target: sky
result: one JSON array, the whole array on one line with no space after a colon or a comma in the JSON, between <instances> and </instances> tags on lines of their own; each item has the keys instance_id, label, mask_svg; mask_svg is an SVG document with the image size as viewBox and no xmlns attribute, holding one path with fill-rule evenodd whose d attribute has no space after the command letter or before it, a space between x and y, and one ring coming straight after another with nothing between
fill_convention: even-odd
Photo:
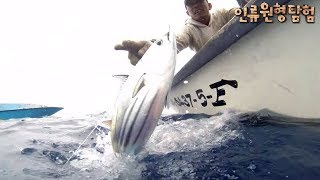
<instances>
[{"instance_id":1,"label":"sky","mask_svg":"<svg viewBox=\"0 0 320 180\"><path fill-rule=\"evenodd\" d=\"M188 17L185 12L183 0L174 1L170 0L157 1L153 0L137 0L133 1L127 0L118 1L88 0L27 0L0 0L0 103L29 103L64 107L66 111L86 114L102 112L112 107L119 88L119 81L113 78L111 74L128 74L133 68L128 61L126 52L114 50L113 46L125 39L137 40L148 39L159 37L167 31L169 24L177 30L182 27L184 22ZM236 0L209 0L213 5L213 11L222 8L238 7ZM187 49L178 54L177 69L181 68L193 55L193 51Z\"/></svg>"}]
</instances>

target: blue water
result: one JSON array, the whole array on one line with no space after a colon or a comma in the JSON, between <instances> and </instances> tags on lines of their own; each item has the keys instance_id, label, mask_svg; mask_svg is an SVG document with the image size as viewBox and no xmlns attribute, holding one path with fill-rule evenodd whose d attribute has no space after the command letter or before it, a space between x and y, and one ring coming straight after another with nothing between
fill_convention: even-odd
<instances>
[{"instance_id":1,"label":"blue water","mask_svg":"<svg viewBox=\"0 0 320 180\"><path fill-rule=\"evenodd\" d=\"M125 157L117 158L112 154L108 130L98 125L108 116L103 114L86 116L76 118L72 117L53 117L38 119L25 119L6 121L0 121L0 179L134 179L320 179L320 123L309 120L305 120L255 115L246 116L230 111L226 111L219 115L211 117L204 115L179 115L163 116L144 150L135 157ZM75 151L84 140L85 142L74 155Z\"/></svg>"}]
</instances>

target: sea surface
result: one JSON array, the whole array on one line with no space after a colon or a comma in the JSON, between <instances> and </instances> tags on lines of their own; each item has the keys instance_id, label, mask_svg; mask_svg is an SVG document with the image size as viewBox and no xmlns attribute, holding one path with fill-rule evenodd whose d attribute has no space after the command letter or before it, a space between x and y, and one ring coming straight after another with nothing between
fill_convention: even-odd
<instances>
[{"instance_id":1,"label":"sea surface","mask_svg":"<svg viewBox=\"0 0 320 180\"><path fill-rule=\"evenodd\" d=\"M104 113L79 117L59 117L55 116L38 119L23 119L0 121L0 179L16 180L59 179L95 179L99 180L110 179L304 179L308 180L315 179L320 179L320 124L314 121L275 117L256 114L244 115L229 110L215 116L209 116L201 114L163 115L151 138L142 152L133 157L117 157L113 154L110 141L109 130L100 124L108 117Z\"/></svg>"}]
</instances>

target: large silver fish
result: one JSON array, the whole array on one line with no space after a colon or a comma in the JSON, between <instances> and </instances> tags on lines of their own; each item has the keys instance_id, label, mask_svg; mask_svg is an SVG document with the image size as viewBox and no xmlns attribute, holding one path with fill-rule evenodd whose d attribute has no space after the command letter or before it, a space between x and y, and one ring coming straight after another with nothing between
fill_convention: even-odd
<instances>
[{"instance_id":1,"label":"large silver fish","mask_svg":"<svg viewBox=\"0 0 320 180\"><path fill-rule=\"evenodd\" d=\"M157 124L166 103L166 97L171 87L175 69L177 52L176 41L174 33L170 29L167 34L160 39L153 43L135 67L124 84L117 100L115 110L112 117L111 134L111 140L114 152L120 154L134 155L140 152L152 134Z\"/></svg>"}]
</instances>

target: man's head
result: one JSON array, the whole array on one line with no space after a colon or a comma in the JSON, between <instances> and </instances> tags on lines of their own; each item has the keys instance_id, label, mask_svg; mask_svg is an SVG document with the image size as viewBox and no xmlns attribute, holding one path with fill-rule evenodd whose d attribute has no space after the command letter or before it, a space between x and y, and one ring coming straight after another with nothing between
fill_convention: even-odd
<instances>
[{"instance_id":1,"label":"man's head","mask_svg":"<svg viewBox=\"0 0 320 180\"><path fill-rule=\"evenodd\" d=\"M212 4L207 1L209 0L184 0L185 5L187 12L188 15L193 19L200 22L204 21L204 19L210 19L210 11L212 7Z\"/></svg>"}]
</instances>

